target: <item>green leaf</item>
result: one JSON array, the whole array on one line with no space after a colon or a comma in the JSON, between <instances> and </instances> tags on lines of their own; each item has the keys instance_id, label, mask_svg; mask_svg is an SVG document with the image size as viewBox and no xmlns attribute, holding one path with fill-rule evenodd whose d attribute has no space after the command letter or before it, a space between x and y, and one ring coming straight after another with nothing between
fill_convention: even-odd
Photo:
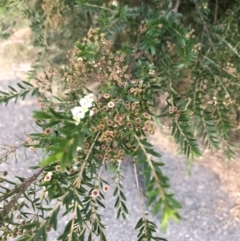
<instances>
[{"instance_id":1,"label":"green leaf","mask_svg":"<svg viewBox=\"0 0 240 241\"><path fill-rule=\"evenodd\" d=\"M97 199L98 200L96 200L99 205L104 208L105 208L104 204Z\"/></svg>"},{"instance_id":2,"label":"green leaf","mask_svg":"<svg viewBox=\"0 0 240 241\"><path fill-rule=\"evenodd\" d=\"M117 215L117 219L119 219L121 213L121 209L118 209Z\"/></svg>"},{"instance_id":3,"label":"green leaf","mask_svg":"<svg viewBox=\"0 0 240 241\"><path fill-rule=\"evenodd\" d=\"M118 196L117 199L116 199L114 207L118 207L120 203L120 200Z\"/></svg>"},{"instance_id":4,"label":"green leaf","mask_svg":"<svg viewBox=\"0 0 240 241\"><path fill-rule=\"evenodd\" d=\"M63 115L56 111L51 108L49 108L49 110L52 115L53 116L57 118L58 119L66 119L66 116Z\"/></svg>"},{"instance_id":5,"label":"green leaf","mask_svg":"<svg viewBox=\"0 0 240 241\"><path fill-rule=\"evenodd\" d=\"M83 125L82 130L84 133L92 137L94 136L94 135L86 125Z\"/></svg>"},{"instance_id":6,"label":"green leaf","mask_svg":"<svg viewBox=\"0 0 240 241\"><path fill-rule=\"evenodd\" d=\"M38 95L38 92L39 88L34 88L36 89L33 89L31 96Z\"/></svg>"},{"instance_id":7,"label":"green leaf","mask_svg":"<svg viewBox=\"0 0 240 241\"><path fill-rule=\"evenodd\" d=\"M72 241L79 241L78 236L77 238L77 233L75 232L73 232L72 237Z\"/></svg>"},{"instance_id":8,"label":"green leaf","mask_svg":"<svg viewBox=\"0 0 240 241\"><path fill-rule=\"evenodd\" d=\"M33 240L35 241L36 240L37 241L39 238L44 236L44 233L46 233L46 228L47 222L42 226L41 226L40 230L39 228L36 234L35 235Z\"/></svg>"},{"instance_id":9,"label":"green leaf","mask_svg":"<svg viewBox=\"0 0 240 241\"><path fill-rule=\"evenodd\" d=\"M142 216L137 223L135 227L135 229L137 229L141 227L144 223L143 224Z\"/></svg>"},{"instance_id":10,"label":"green leaf","mask_svg":"<svg viewBox=\"0 0 240 241\"><path fill-rule=\"evenodd\" d=\"M175 210L165 207L164 206L163 212L163 216L161 224L161 228L164 233L166 232L167 226L168 223L170 219L172 219L178 222L179 220L178 216L179 216Z\"/></svg>"},{"instance_id":11,"label":"green leaf","mask_svg":"<svg viewBox=\"0 0 240 241\"><path fill-rule=\"evenodd\" d=\"M139 102L139 101L136 97L131 95L127 95L127 99L133 102Z\"/></svg>"},{"instance_id":12,"label":"green leaf","mask_svg":"<svg viewBox=\"0 0 240 241\"><path fill-rule=\"evenodd\" d=\"M128 214L128 210L124 202L121 202L122 207L125 213Z\"/></svg>"},{"instance_id":13,"label":"green leaf","mask_svg":"<svg viewBox=\"0 0 240 241\"><path fill-rule=\"evenodd\" d=\"M29 241L29 237L21 237L16 240L17 241Z\"/></svg>"},{"instance_id":14,"label":"green leaf","mask_svg":"<svg viewBox=\"0 0 240 241\"><path fill-rule=\"evenodd\" d=\"M20 226L19 228L22 229L29 229L35 227L39 225L39 222L35 221L37 222L30 223L25 225Z\"/></svg>"},{"instance_id":15,"label":"green leaf","mask_svg":"<svg viewBox=\"0 0 240 241\"><path fill-rule=\"evenodd\" d=\"M122 199L122 200L126 201L126 198L123 192L121 190L120 192L120 196Z\"/></svg>"},{"instance_id":16,"label":"green leaf","mask_svg":"<svg viewBox=\"0 0 240 241\"><path fill-rule=\"evenodd\" d=\"M49 225L53 225L54 230L57 230L57 225L58 221L57 218L60 208L60 206L58 206L56 210L54 210L49 220Z\"/></svg>"},{"instance_id":17,"label":"green leaf","mask_svg":"<svg viewBox=\"0 0 240 241\"><path fill-rule=\"evenodd\" d=\"M16 84L20 87L18 88L20 88L24 90L26 89L19 83Z\"/></svg>"},{"instance_id":18,"label":"green leaf","mask_svg":"<svg viewBox=\"0 0 240 241\"><path fill-rule=\"evenodd\" d=\"M116 195L118 191L118 188L116 187L114 191L113 196L117 196Z\"/></svg>"},{"instance_id":19,"label":"green leaf","mask_svg":"<svg viewBox=\"0 0 240 241\"><path fill-rule=\"evenodd\" d=\"M12 87L8 85L9 89L10 89L14 92L17 92L16 89L15 89Z\"/></svg>"},{"instance_id":20,"label":"green leaf","mask_svg":"<svg viewBox=\"0 0 240 241\"><path fill-rule=\"evenodd\" d=\"M80 226L81 228L83 225L83 220L80 208L78 206L77 208L77 219Z\"/></svg>"},{"instance_id":21,"label":"green leaf","mask_svg":"<svg viewBox=\"0 0 240 241\"><path fill-rule=\"evenodd\" d=\"M153 190L152 190L146 193L148 197L157 196L159 194L159 190L157 189Z\"/></svg>"},{"instance_id":22,"label":"green leaf","mask_svg":"<svg viewBox=\"0 0 240 241\"><path fill-rule=\"evenodd\" d=\"M33 118L40 120L51 119L52 117L53 116L43 111L33 111Z\"/></svg>"},{"instance_id":23,"label":"green leaf","mask_svg":"<svg viewBox=\"0 0 240 241\"><path fill-rule=\"evenodd\" d=\"M156 50L154 46L152 45L148 48L150 48L151 55L155 55L156 54Z\"/></svg>"},{"instance_id":24,"label":"green leaf","mask_svg":"<svg viewBox=\"0 0 240 241\"><path fill-rule=\"evenodd\" d=\"M29 86L32 87L33 87L33 85L26 81L22 81L23 84L24 82L24 84Z\"/></svg>"},{"instance_id":25,"label":"green leaf","mask_svg":"<svg viewBox=\"0 0 240 241\"><path fill-rule=\"evenodd\" d=\"M156 157L162 157L160 153L156 152L152 149L147 149L147 152L152 155Z\"/></svg>"},{"instance_id":26,"label":"green leaf","mask_svg":"<svg viewBox=\"0 0 240 241\"><path fill-rule=\"evenodd\" d=\"M56 161L58 161L62 159L63 153L64 152L59 152L55 154L50 156L47 158L43 160L39 163L39 166L43 167L55 162Z\"/></svg>"},{"instance_id":27,"label":"green leaf","mask_svg":"<svg viewBox=\"0 0 240 241\"><path fill-rule=\"evenodd\" d=\"M162 199L160 199L154 206L152 212L154 216L157 215L162 205Z\"/></svg>"}]
</instances>

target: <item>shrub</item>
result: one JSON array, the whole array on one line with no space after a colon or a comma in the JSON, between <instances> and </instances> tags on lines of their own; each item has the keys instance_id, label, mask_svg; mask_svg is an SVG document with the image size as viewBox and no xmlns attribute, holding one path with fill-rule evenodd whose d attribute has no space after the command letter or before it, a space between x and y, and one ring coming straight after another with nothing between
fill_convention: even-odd
<instances>
[{"instance_id":1,"label":"shrub","mask_svg":"<svg viewBox=\"0 0 240 241\"><path fill-rule=\"evenodd\" d=\"M0 200L6 202L1 211L2 239L6 240L7 235L18 236L19 240L47 240L47 233L51 228L56 230L60 208L72 217L58 240L86 240L87 235L90 241L96 236L105 241L104 226L97 208L103 206L104 192L108 191L109 185L101 174L102 168L111 167L114 173L114 195L116 199L117 218L126 218L128 213L121 182L121 166L130 156L136 177L136 185L142 205L142 214L135 228L140 232L136 240L164 240L153 236L157 227L146 214L146 206L151 206L154 215L162 213L161 228L165 230L170 219L179 220L178 209L182 207L168 191L169 185L168 177L163 175L161 167L165 164L153 158L160 157L148 140L149 135L154 134L156 126L153 120L158 118L171 129L171 133L182 152L191 160L201 155L198 143L201 138L207 148L223 148L227 157L232 158L234 154L234 143L230 141L233 135L238 134L239 124L239 66L239 47L238 43L239 3L233 3L225 14L222 10L226 6L220 2L218 6L210 1L192 1L186 9L178 0L174 6L166 1L153 0L144 2L134 1L92 1L78 0L76 5L69 1L36 1L33 5L33 10L23 12L32 20L32 29L39 34L38 46L42 42L41 31L50 31L55 47L64 42L63 52L68 50L66 39L59 38L67 30L74 41L78 40L75 46L68 52L64 67L46 70L42 78L34 77L31 82L24 81L18 84L19 90L9 86L9 92L0 92L0 103L7 103L13 99L23 98L30 93L37 96L40 108L32 114L37 124L43 131L39 133L29 133L26 142L12 150L6 150L5 160L10 152L24 146L28 148L44 150L45 155L38 165L30 168L38 170L28 180L22 179L20 184L16 184L13 190L2 194ZM83 37L74 31L73 19L81 20L81 16L85 15ZM17 199L24 195L33 208L33 216L24 214L25 202L19 203ZM64 84L63 93L57 96L52 95L53 83L56 79ZM143 169L145 190L141 190L138 181L138 165ZM157 95L166 94L166 103L162 106L158 106ZM51 49L46 47L48 41L51 37L45 36L43 48L46 57ZM65 6L69 6L66 11L72 11L71 17L65 14ZM16 222L15 217L16 209L21 220ZM161 113L156 117L156 108L161 108ZM42 205L43 200L48 204L47 208ZM54 206L49 203L53 200L57 200ZM58 25L64 28L56 31ZM69 23L72 28L66 30ZM2 178L5 183L9 180Z\"/></svg>"}]
</instances>

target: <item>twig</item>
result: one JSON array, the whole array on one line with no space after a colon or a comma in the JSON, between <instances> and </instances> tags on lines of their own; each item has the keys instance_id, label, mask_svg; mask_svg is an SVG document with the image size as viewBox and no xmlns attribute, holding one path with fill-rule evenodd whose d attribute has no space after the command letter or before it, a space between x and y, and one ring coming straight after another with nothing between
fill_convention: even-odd
<instances>
[{"instance_id":1,"label":"twig","mask_svg":"<svg viewBox=\"0 0 240 241\"><path fill-rule=\"evenodd\" d=\"M218 0L216 0L215 7L214 21L215 24L217 20L218 6Z\"/></svg>"},{"instance_id":2,"label":"twig","mask_svg":"<svg viewBox=\"0 0 240 241\"><path fill-rule=\"evenodd\" d=\"M81 167L78 178L75 181L73 185L73 186L77 186L77 188L80 188L81 186L82 177L84 169L85 169L86 163L88 159L95 144L100 134L100 132L98 132L97 135L96 135L94 140L85 159Z\"/></svg>"},{"instance_id":3,"label":"twig","mask_svg":"<svg viewBox=\"0 0 240 241\"><path fill-rule=\"evenodd\" d=\"M93 142L85 159L82 165L81 166L81 167L78 178L75 181L73 185L74 186L78 188L82 187L81 186L82 178L84 169L85 169L87 161L97 140L100 134L100 132L98 132ZM76 219L77 213L77 203L75 202L74 212L73 215L73 219L72 219L70 231L68 241L70 241L72 236L72 234L74 231L75 217Z\"/></svg>"},{"instance_id":4,"label":"twig","mask_svg":"<svg viewBox=\"0 0 240 241\"><path fill-rule=\"evenodd\" d=\"M198 12L203 24L203 30L205 30L208 35L208 39L211 45L214 52L215 52L214 47L212 40L210 36L210 32L208 28L207 24L204 19L201 13L201 11L199 11L199 8L197 3L195 3L195 4L197 11Z\"/></svg>"},{"instance_id":5,"label":"twig","mask_svg":"<svg viewBox=\"0 0 240 241\"><path fill-rule=\"evenodd\" d=\"M155 168L153 166L150 156L147 152L145 148L136 134L134 135L138 143L144 154L147 158L147 161L150 167L153 172L153 175L157 183L160 195L164 204L165 204L166 207L169 204L166 201L166 196L164 192L164 188L163 188L161 183L158 180L158 178L156 174Z\"/></svg>"},{"instance_id":6,"label":"twig","mask_svg":"<svg viewBox=\"0 0 240 241\"><path fill-rule=\"evenodd\" d=\"M96 5L88 3L83 3L82 5L86 6L100 9L108 11L115 13L117 13L117 11L109 8Z\"/></svg>"},{"instance_id":7,"label":"twig","mask_svg":"<svg viewBox=\"0 0 240 241\"><path fill-rule=\"evenodd\" d=\"M27 189L38 177L43 171L46 167L43 167L35 173L29 178L25 181L19 186L15 188L10 192L6 195L0 198L0 202L7 199L9 197L16 193L17 195L14 197L12 199L4 208L0 215L1 218L5 217L16 203L17 201L20 197Z\"/></svg>"},{"instance_id":8,"label":"twig","mask_svg":"<svg viewBox=\"0 0 240 241\"><path fill-rule=\"evenodd\" d=\"M17 146L6 145L6 144L2 146L9 146L10 148L10 149L5 151L5 153L1 156L0 157L0 162L2 160L12 153L13 153L18 149L25 145L27 142L26 141L21 143Z\"/></svg>"},{"instance_id":9,"label":"twig","mask_svg":"<svg viewBox=\"0 0 240 241\"><path fill-rule=\"evenodd\" d=\"M180 4L180 0L177 0L174 7L172 11L177 13L178 11L179 6Z\"/></svg>"},{"instance_id":10,"label":"twig","mask_svg":"<svg viewBox=\"0 0 240 241\"><path fill-rule=\"evenodd\" d=\"M143 219L145 220L146 218L144 212L144 203L142 195L139 184L136 165L135 161L133 165L134 167L134 171L136 183L137 188L139 197L139 200L141 204Z\"/></svg>"}]
</instances>

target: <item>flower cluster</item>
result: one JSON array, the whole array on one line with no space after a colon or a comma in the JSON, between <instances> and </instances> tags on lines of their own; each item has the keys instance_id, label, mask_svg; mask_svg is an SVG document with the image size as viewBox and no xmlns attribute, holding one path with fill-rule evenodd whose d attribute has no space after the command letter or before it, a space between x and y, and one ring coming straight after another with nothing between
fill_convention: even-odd
<instances>
[{"instance_id":1,"label":"flower cluster","mask_svg":"<svg viewBox=\"0 0 240 241\"><path fill-rule=\"evenodd\" d=\"M93 95L94 94L89 94L79 100L79 102L80 106L78 106L74 107L71 111L73 116L74 121L75 119L75 123L77 126L80 122L80 120L84 118L86 113L89 111L90 111L89 114L91 116L93 115L93 111L89 109L93 106L93 100L94 102Z\"/></svg>"}]
</instances>

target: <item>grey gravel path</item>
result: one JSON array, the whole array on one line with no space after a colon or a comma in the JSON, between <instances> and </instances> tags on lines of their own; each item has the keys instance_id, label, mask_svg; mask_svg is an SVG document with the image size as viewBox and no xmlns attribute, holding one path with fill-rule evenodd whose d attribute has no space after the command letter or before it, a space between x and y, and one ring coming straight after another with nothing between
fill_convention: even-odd
<instances>
[{"instance_id":1,"label":"grey gravel path","mask_svg":"<svg viewBox=\"0 0 240 241\"><path fill-rule=\"evenodd\" d=\"M217 175L199 164L195 164L192 168L192 175L188 176L186 172L186 160L175 156L169 153L163 153L162 161L166 163L164 169L164 173L170 177L172 188L172 192L176 194L177 199L182 203L183 208L180 212L182 216L182 221L180 224L170 223L166 234L161 234L161 236L166 238L170 241L240 241L240 224L234 222L230 215L229 211L233 205L227 195L220 190L220 181ZM134 230L136 222L141 216L140 206L137 194L135 190L135 181L130 162L124 165L124 174L125 178L123 182L129 210L129 218L126 220L115 220L116 212L113 208L115 200L112 196L113 188L106 195L106 200L105 204L107 208L104 212L104 220L106 224L106 229L108 241L137 241L136 234ZM33 123L31 119L31 112L36 106L36 101L28 99L27 102L20 102L17 104L10 103L7 107L0 105L0 143L6 143L15 144L18 140L15 134L21 137L25 136L24 131L28 132L32 132L31 123ZM40 157L32 153L28 154L28 160L26 160L23 152L19 152L18 157L19 163L15 163L14 161L10 161L11 165L0 165L1 170L7 169L9 173L14 173L17 175L29 176L32 172L27 170L28 165L40 160ZM8 84L12 84L15 82L3 77L0 81L0 89L5 89ZM52 241L56 240L56 235L51 234L48 240ZM60 229L67 220L61 219ZM160 216L155 219L160 221ZM160 146L156 149L161 150ZM108 176L109 180L112 177Z\"/></svg>"}]
</instances>

